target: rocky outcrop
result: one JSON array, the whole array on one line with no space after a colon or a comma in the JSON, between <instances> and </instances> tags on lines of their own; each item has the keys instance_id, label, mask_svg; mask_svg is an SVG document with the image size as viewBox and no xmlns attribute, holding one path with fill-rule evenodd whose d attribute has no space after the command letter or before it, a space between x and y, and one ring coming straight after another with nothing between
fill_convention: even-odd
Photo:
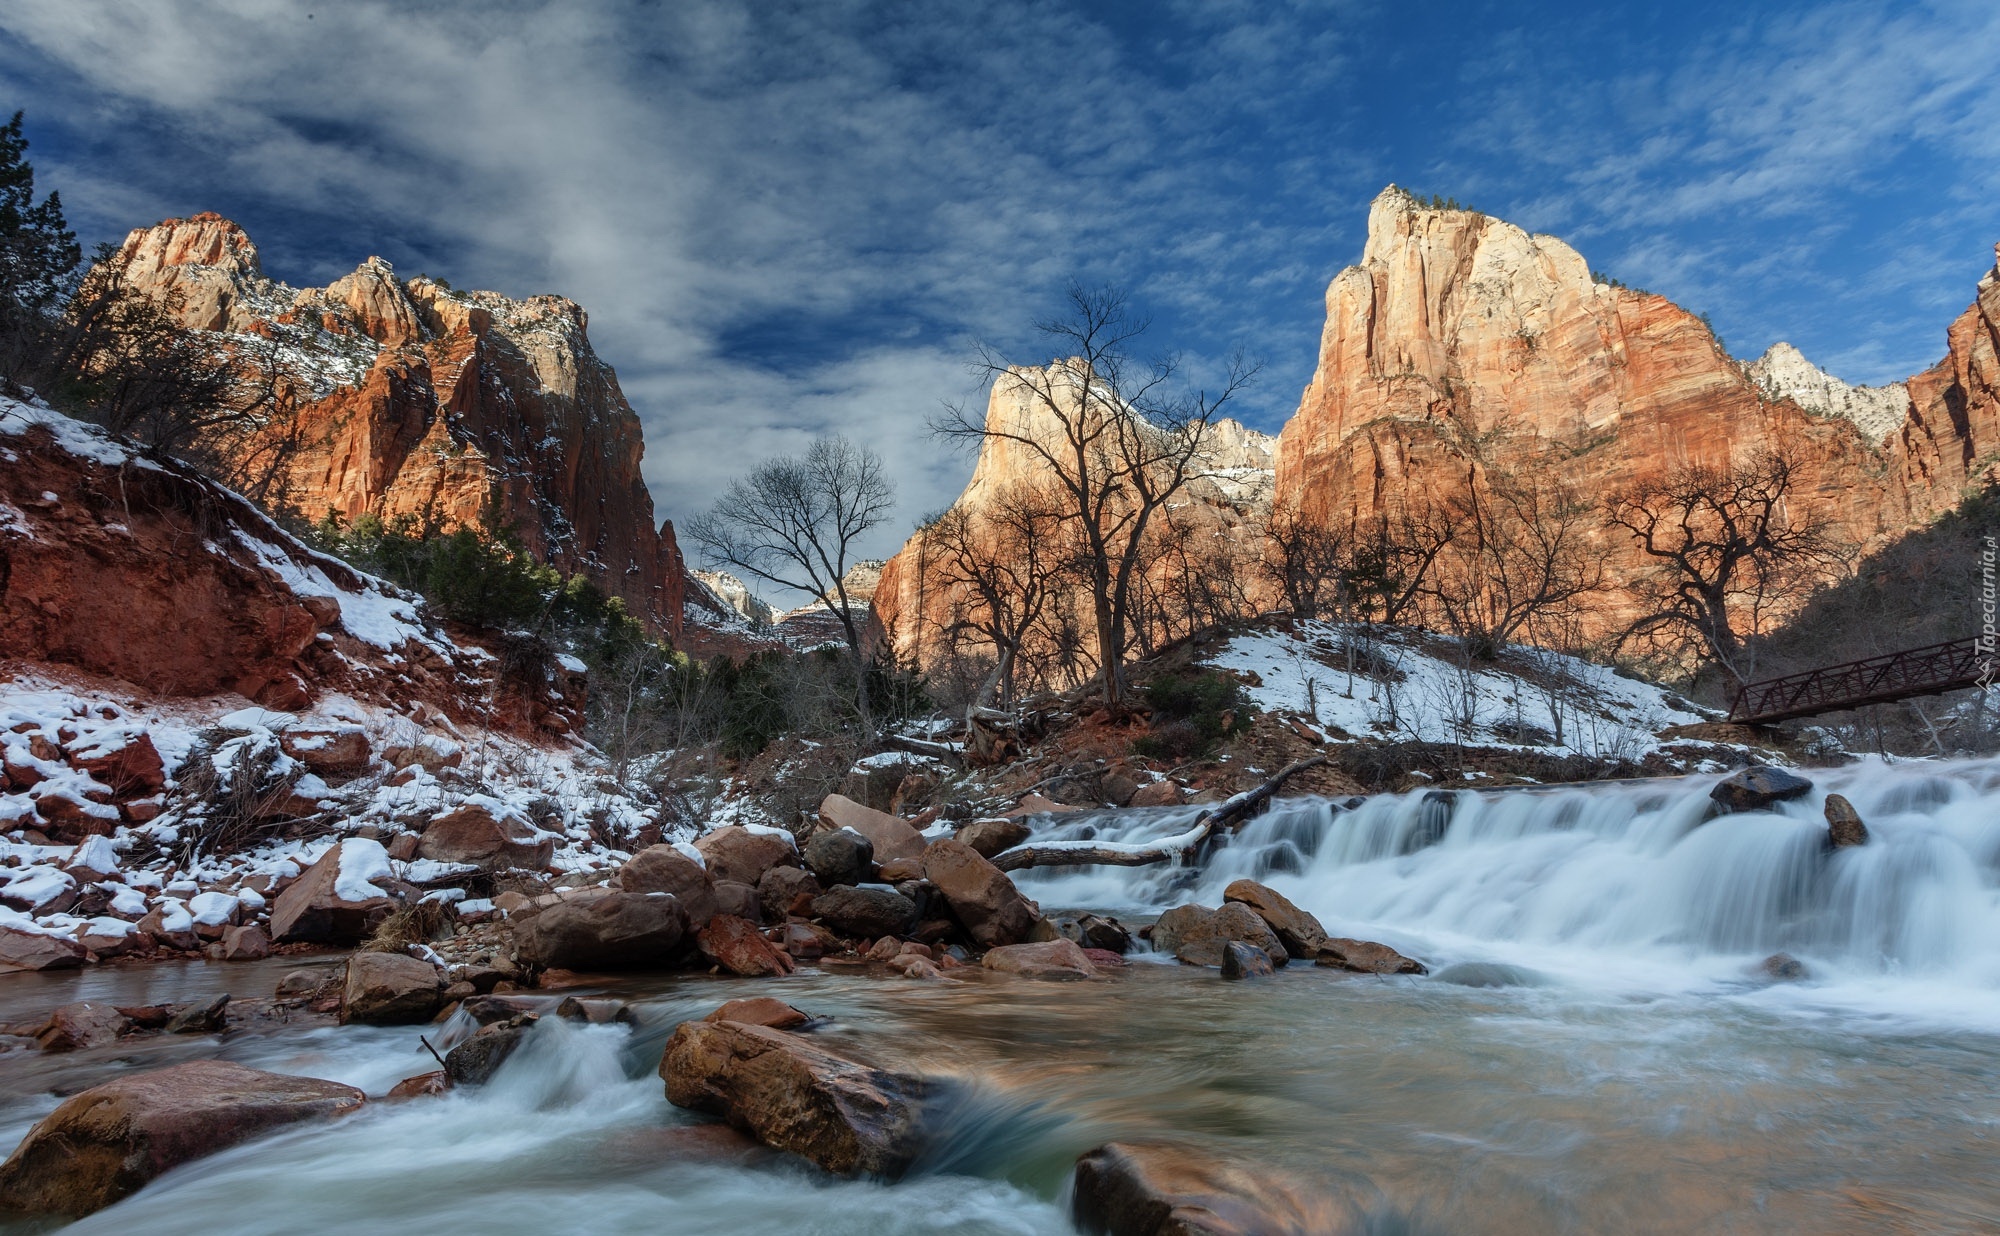
<instances>
[{"instance_id":1,"label":"rocky outcrop","mask_svg":"<svg viewBox=\"0 0 2000 1236\"><path fill-rule=\"evenodd\" d=\"M1966 486L1991 483L2000 472L2000 376L2000 246L1995 247L1996 265L1979 280L1974 302L1948 327L1948 354L1932 368L1909 379L1910 414L1891 444L1918 515L1936 515L1953 508Z\"/></svg>"},{"instance_id":2,"label":"rocky outcrop","mask_svg":"<svg viewBox=\"0 0 2000 1236\"><path fill-rule=\"evenodd\" d=\"M170 696L211 696L233 691L272 709L301 709L327 691L405 709L420 704L451 718L518 732L571 732L581 723L582 679L559 668L515 670L483 649L461 646L423 615L418 601L303 545L243 498L184 467L139 456L95 430L34 403L0 399L0 656L68 666ZM143 795L161 779L157 754L132 747L75 753L112 779L120 796Z\"/></svg>"},{"instance_id":3,"label":"rocky outcrop","mask_svg":"<svg viewBox=\"0 0 2000 1236\"><path fill-rule=\"evenodd\" d=\"M1582 500L1593 504L1678 459L1724 466L1762 447L1784 446L1800 461L1793 498L1832 522L1843 539L1862 545L1908 525L1912 512L1891 460L1845 415L1816 415L1789 398L1770 399L1725 351L1704 322L1663 297L1595 281L1582 256L1562 242L1473 211L1429 208L1392 185L1373 202L1362 260L1331 281L1317 369L1279 443L1276 503L1311 520L1338 523L1399 512L1414 502L1482 492L1501 475L1546 476L1554 467ZM1616 579L1632 579L1646 563L1631 539L1600 531L1597 547ZM1599 623L1619 621L1616 604L1593 605Z\"/></svg>"},{"instance_id":4,"label":"rocky outcrop","mask_svg":"<svg viewBox=\"0 0 2000 1236\"><path fill-rule=\"evenodd\" d=\"M923 1109L936 1088L923 1078L876 1068L840 1055L796 1033L728 1021L690 1021L679 1024L669 1041L659 1068L671 1103L723 1118L769 1146L802 1156L834 1174L897 1177L905 1171L923 1147Z\"/></svg>"},{"instance_id":5,"label":"rocky outcrop","mask_svg":"<svg viewBox=\"0 0 2000 1236\"><path fill-rule=\"evenodd\" d=\"M284 1076L213 1060L191 1062L115 1079L72 1096L36 1125L0 1170L0 1209L78 1217L123 1199L169 1169L287 1125L348 1114L363 1105L364 1093L352 1087L308 1078Z\"/></svg>"},{"instance_id":6,"label":"rocky outcrop","mask_svg":"<svg viewBox=\"0 0 2000 1236\"><path fill-rule=\"evenodd\" d=\"M589 578L661 635L679 633L687 575L669 523L657 524L640 469L643 432L612 371L590 348L585 311L565 298L543 295L517 301L491 292L462 292L428 276L405 280L375 256L324 289L288 287L263 275L255 246L238 226L212 213L132 231L113 260L127 288L171 306L186 326L234 337L241 355L271 358L278 370L281 423L292 429L276 493L308 517L438 517L448 526L480 526L490 508L543 561ZM256 439L237 445L245 457L277 444Z\"/></svg>"},{"instance_id":7,"label":"rocky outcrop","mask_svg":"<svg viewBox=\"0 0 2000 1236\"><path fill-rule=\"evenodd\" d=\"M1813 364L1789 342L1778 342L1745 368L1748 375L1768 401L1788 399L1809 412L1851 420L1869 443L1879 446L1906 421L1911 404L1907 384L1894 383L1878 387L1852 386Z\"/></svg>"}]
</instances>

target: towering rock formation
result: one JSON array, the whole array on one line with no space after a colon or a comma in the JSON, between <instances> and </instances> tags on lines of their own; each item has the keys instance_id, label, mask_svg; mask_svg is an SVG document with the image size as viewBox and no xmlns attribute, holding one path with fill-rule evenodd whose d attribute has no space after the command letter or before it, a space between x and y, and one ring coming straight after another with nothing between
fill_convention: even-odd
<instances>
[{"instance_id":1,"label":"towering rock formation","mask_svg":"<svg viewBox=\"0 0 2000 1236\"><path fill-rule=\"evenodd\" d=\"M659 634L680 635L686 574L670 523L654 524L652 504L641 475L642 431L611 370L590 348L585 311L565 298L543 295L518 301L490 292L461 292L426 276L404 281L378 257L323 289L293 289L263 275L252 240L234 224L212 213L132 231L114 260L129 289L169 305L184 325L234 339L246 351L272 352L283 377L280 408L270 433L239 445L278 461L274 494L309 518L410 515L451 526L478 526L489 517L517 532L531 553L567 572L584 574Z\"/></svg>"},{"instance_id":2,"label":"towering rock formation","mask_svg":"<svg viewBox=\"0 0 2000 1236\"><path fill-rule=\"evenodd\" d=\"M1910 406L1909 391L1905 383L1893 383L1878 387L1852 386L1819 368L1788 342L1778 342L1745 369L1766 400L1789 399L1807 411L1852 420L1870 444L1879 446L1905 422Z\"/></svg>"},{"instance_id":3,"label":"towering rock formation","mask_svg":"<svg viewBox=\"0 0 2000 1236\"><path fill-rule=\"evenodd\" d=\"M1155 516L1154 535L1165 535L1170 521L1204 549L1219 540L1233 556L1255 556L1273 492L1273 438L1225 418L1209 425L1200 444L1194 474L1170 505L1172 509ZM1063 377L1074 374L1079 363L1072 359L1041 368L1011 371L993 383L985 419L987 429L972 477L953 509L974 513L990 510L1019 485L1047 485L1051 465L1023 438L1055 448L1065 437L1062 422L1035 391L1061 391ZM947 584L921 529L882 568L871 598L877 630L897 655L930 662L973 599L963 583ZM1179 584L1177 562L1164 557L1156 564L1152 584L1168 591ZM1072 587L1063 602L1076 614L1088 614L1090 599ZM1088 645L1094 638L1085 619L1074 636ZM1255 589L1258 582L1244 571L1237 582Z\"/></svg>"},{"instance_id":4,"label":"towering rock formation","mask_svg":"<svg viewBox=\"0 0 2000 1236\"><path fill-rule=\"evenodd\" d=\"M1726 354L1704 322L1660 296L1595 282L1583 258L1563 243L1473 211L1430 209L1392 185L1373 202L1363 259L1331 281L1317 369L1280 441L1276 502L1314 519L1368 516L1394 509L1413 495L1487 485L1500 473L1555 470L1584 500L1601 501L1632 482L1683 461L1727 465L1762 447L1785 446L1800 464L1793 500L1832 520L1842 538L1860 547L1908 526L1915 513L1901 470L1882 448L1882 393L1850 393L1844 405L1828 401L1835 381L1774 356L1747 371ZM1647 565L1628 537L1601 532L1599 544L1614 579L1628 579ZM1609 603L1594 607L1607 625L1620 617Z\"/></svg>"},{"instance_id":5,"label":"towering rock formation","mask_svg":"<svg viewBox=\"0 0 2000 1236\"><path fill-rule=\"evenodd\" d=\"M1935 515L1951 509L1967 486L1992 483L2000 472L2000 244L1995 245L1996 264L1980 280L1974 302L1949 326L1947 355L1934 367L1908 380L1911 408L1891 445L1919 515Z\"/></svg>"}]
</instances>

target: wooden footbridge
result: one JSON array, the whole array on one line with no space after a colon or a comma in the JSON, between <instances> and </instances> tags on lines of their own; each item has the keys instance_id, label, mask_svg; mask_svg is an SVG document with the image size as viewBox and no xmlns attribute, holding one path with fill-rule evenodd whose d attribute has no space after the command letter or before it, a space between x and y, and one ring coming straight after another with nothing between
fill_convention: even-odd
<instances>
[{"instance_id":1,"label":"wooden footbridge","mask_svg":"<svg viewBox=\"0 0 2000 1236\"><path fill-rule=\"evenodd\" d=\"M1743 724L1765 724L1990 684L1995 676L1996 654L1977 639L1971 638L1886 654L1747 684L1737 691L1728 720Z\"/></svg>"}]
</instances>

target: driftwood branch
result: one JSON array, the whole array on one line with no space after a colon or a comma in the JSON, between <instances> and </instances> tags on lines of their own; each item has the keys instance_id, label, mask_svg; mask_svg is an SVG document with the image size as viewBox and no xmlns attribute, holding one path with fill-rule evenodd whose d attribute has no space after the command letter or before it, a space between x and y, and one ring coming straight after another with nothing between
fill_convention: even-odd
<instances>
[{"instance_id":1,"label":"driftwood branch","mask_svg":"<svg viewBox=\"0 0 2000 1236\"><path fill-rule=\"evenodd\" d=\"M959 748L949 744L930 741L892 733L882 735L880 741L883 746L913 754L940 759L954 766L964 766L964 752Z\"/></svg>"},{"instance_id":2,"label":"driftwood branch","mask_svg":"<svg viewBox=\"0 0 2000 1236\"><path fill-rule=\"evenodd\" d=\"M1169 861L1189 852L1215 832L1236 827L1257 813L1285 782L1299 773L1328 762L1324 753L1289 765L1259 786L1236 795L1198 816L1187 832L1141 844L1082 842L1027 843L1002 852L991 861L1003 872L1042 866L1090 865L1139 866Z\"/></svg>"}]
</instances>

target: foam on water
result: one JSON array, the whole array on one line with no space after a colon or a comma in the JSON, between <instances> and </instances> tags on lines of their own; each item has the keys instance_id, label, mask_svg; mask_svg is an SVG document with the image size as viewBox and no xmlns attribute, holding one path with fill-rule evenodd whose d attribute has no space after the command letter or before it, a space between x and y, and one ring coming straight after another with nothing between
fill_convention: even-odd
<instances>
[{"instance_id":1,"label":"foam on water","mask_svg":"<svg viewBox=\"0 0 2000 1236\"><path fill-rule=\"evenodd\" d=\"M1433 962L1500 961L1546 971L1570 986L1620 993L1685 993L1743 984L1746 968L1780 950L1804 960L1813 978L1801 987L1746 989L1744 997L1792 1009L1836 1008L1862 1014L2000 1030L2000 762L1888 765L1877 760L1814 775L1814 792L1772 810L1708 819L1713 780L1486 794L1425 792L1370 798L1351 810L1321 799L1283 803L1189 865L1024 874L1022 884L1048 906L1113 907L1145 914L1190 901L1216 905L1229 881L1246 876L1269 884L1321 918L1331 932L1380 940ZM1099 838L1130 843L1183 830L1193 813L1183 810L1145 818L1058 818L1045 839ZM1869 845L1828 850L1823 805L1829 791L1847 795L1869 826Z\"/></svg>"}]
</instances>

